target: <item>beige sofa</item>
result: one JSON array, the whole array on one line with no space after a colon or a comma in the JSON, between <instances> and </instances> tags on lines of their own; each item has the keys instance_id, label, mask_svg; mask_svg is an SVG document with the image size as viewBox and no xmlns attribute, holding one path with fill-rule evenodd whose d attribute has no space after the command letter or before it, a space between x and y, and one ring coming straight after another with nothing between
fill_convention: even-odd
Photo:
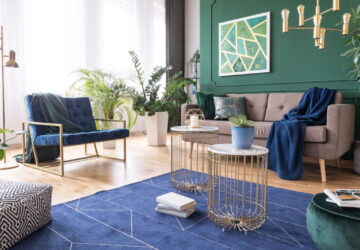
<instances>
[{"instance_id":1,"label":"beige sofa","mask_svg":"<svg viewBox=\"0 0 360 250\"><path fill-rule=\"evenodd\" d=\"M329 106L327 110L327 121L326 125L320 126L309 126L306 128L304 141L303 156L319 159L322 181L326 182L325 160L339 159L343 154L349 150L354 139L355 107L349 104L343 104L344 97L342 93L338 92L335 97L335 104ZM274 121L279 120L291 109L297 107L302 97L303 93L272 93L270 94L229 94L226 96L235 97L245 97L246 114L249 120L255 121L255 133L254 144L258 145L265 146L271 125ZM231 143L231 125L229 121L204 120L201 125L210 126L215 126L219 128L219 143ZM184 116L187 110L193 108L197 108L196 104L184 104L181 108L181 123L184 124Z\"/></svg>"}]
</instances>

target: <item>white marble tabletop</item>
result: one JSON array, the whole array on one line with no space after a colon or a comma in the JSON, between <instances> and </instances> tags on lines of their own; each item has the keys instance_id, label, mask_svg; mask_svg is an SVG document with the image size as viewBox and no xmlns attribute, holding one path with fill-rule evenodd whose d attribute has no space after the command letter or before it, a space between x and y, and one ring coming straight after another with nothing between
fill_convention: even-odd
<instances>
[{"instance_id":1,"label":"white marble tabletop","mask_svg":"<svg viewBox=\"0 0 360 250\"><path fill-rule=\"evenodd\" d=\"M249 156L253 156L264 155L268 153L268 149L264 147L253 145L248 149L240 149L235 147L231 144L216 144L208 146L208 150L214 153L225 155L230 155Z\"/></svg>"}]
</instances>

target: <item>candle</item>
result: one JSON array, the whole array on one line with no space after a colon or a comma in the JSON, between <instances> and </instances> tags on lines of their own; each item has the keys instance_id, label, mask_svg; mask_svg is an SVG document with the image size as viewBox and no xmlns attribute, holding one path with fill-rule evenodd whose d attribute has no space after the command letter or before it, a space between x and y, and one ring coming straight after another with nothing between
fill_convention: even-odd
<instances>
[{"instance_id":1,"label":"candle","mask_svg":"<svg viewBox=\"0 0 360 250\"><path fill-rule=\"evenodd\" d=\"M199 117L197 115L193 115L191 116L190 117L190 127L193 128L199 127Z\"/></svg>"}]
</instances>

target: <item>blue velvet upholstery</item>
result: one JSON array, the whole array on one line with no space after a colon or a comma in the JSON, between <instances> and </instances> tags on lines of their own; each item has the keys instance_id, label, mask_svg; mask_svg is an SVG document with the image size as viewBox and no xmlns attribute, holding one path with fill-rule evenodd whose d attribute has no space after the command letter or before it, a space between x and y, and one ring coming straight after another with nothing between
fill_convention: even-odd
<instances>
[{"instance_id":1,"label":"blue velvet upholstery","mask_svg":"<svg viewBox=\"0 0 360 250\"><path fill-rule=\"evenodd\" d=\"M72 145L88 143L110 140L125 138L129 136L129 129L110 129L108 130L100 130L94 131L84 132L69 134L63 134L63 145ZM60 140L59 134L50 134L48 135L41 135L36 137L34 141L34 145L41 146L60 145L59 139Z\"/></svg>"},{"instance_id":2,"label":"blue velvet upholstery","mask_svg":"<svg viewBox=\"0 0 360 250\"><path fill-rule=\"evenodd\" d=\"M119 129L101 130L97 130L91 107L90 101L88 97L81 97L77 98L64 98L70 121L82 127L82 132L78 133L63 133L63 145L72 145L88 143L102 141L120 139L125 138L129 136L129 130L124 128ZM47 134L46 126L32 125L30 127L32 137L35 145L40 146L60 145L59 134ZM45 122L41 112L40 106L33 97L29 95L25 97L25 102L29 121L38 122Z\"/></svg>"}]
</instances>

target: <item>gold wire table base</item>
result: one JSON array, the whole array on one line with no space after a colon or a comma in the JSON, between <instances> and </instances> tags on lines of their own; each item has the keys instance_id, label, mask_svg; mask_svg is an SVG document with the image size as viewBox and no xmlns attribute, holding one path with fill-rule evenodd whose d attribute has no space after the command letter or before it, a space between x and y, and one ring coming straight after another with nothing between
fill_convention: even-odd
<instances>
[{"instance_id":1,"label":"gold wire table base","mask_svg":"<svg viewBox=\"0 0 360 250\"><path fill-rule=\"evenodd\" d=\"M207 176L209 162L207 149L209 144L210 145L217 143L218 137L217 133L218 129L217 127L201 127L192 129L186 126L171 127L171 184L180 191L191 191L189 192L207 191L208 183L208 174Z\"/></svg>"},{"instance_id":2,"label":"gold wire table base","mask_svg":"<svg viewBox=\"0 0 360 250\"><path fill-rule=\"evenodd\" d=\"M251 149L245 150L236 149L230 144L216 144L209 147L208 205L208 216L214 224L228 230L251 231L257 229L264 223L266 218L267 190L267 163L268 149L253 145Z\"/></svg>"}]
</instances>

